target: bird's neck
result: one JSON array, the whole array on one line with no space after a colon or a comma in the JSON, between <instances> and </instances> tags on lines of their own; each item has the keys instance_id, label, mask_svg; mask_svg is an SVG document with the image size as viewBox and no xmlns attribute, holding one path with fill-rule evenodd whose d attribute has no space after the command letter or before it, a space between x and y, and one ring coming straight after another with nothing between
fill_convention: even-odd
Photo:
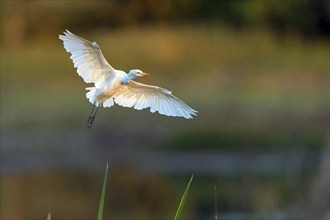
<instances>
[{"instance_id":1,"label":"bird's neck","mask_svg":"<svg viewBox=\"0 0 330 220\"><path fill-rule=\"evenodd\" d=\"M124 81L123 79L124 83L127 83L131 80L137 77L135 76L137 75L131 74L133 73L128 73L124 79Z\"/></svg>"}]
</instances>

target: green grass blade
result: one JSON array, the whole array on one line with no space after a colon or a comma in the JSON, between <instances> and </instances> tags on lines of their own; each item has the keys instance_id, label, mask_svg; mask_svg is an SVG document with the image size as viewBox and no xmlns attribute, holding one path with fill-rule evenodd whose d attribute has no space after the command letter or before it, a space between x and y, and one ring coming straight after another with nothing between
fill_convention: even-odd
<instances>
[{"instance_id":1,"label":"green grass blade","mask_svg":"<svg viewBox=\"0 0 330 220\"><path fill-rule=\"evenodd\" d=\"M177 210L176 214L174 218L174 220L179 220L181 215L184 204L189 191L190 186L193 179L193 175L192 175L188 184L182 197Z\"/></svg>"},{"instance_id":2,"label":"green grass blade","mask_svg":"<svg viewBox=\"0 0 330 220\"><path fill-rule=\"evenodd\" d=\"M47 216L47 220L51 220L51 212L48 212Z\"/></svg>"},{"instance_id":3,"label":"green grass blade","mask_svg":"<svg viewBox=\"0 0 330 220\"><path fill-rule=\"evenodd\" d=\"M102 220L103 216L103 212L105 196L106 191L107 177L108 168L108 164L107 162L105 174L103 182L102 190L100 200L98 212L98 215L97 220Z\"/></svg>"}]
</instances>

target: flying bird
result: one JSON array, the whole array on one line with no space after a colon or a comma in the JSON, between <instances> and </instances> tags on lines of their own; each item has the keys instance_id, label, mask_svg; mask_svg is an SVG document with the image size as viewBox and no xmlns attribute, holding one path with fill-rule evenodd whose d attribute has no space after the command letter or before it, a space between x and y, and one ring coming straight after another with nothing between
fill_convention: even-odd
<instances>
[{"instance_id":1,"label":"flying bird","mask_svg":"<svg viewBox=\"0 0 330 220\"><path fill-rule=\"evenodd\" d=\"M71 58L78 73L86 83L94 83L94 87L90 87L86 88L87 92L86 97L93 106L87 121L88 128L91 129L97 112L100 106L103 106L104 108L113 106L115 103L121 106L133 108L139 110L149 108L152 113L157 112L162 115L171 116L182 117L187 119L191 119L197 115L197 111L193 109L172 94L169 90L157 86L147 85L132 80L136 78L150 75L138 69L131 69L128 73L114 68L109 64L103 55L99 45L95 42L91 42L66 30L63 35L59 35L59 39L61 39L67 52L71 53Z\"/></svg>"}]
</instances>

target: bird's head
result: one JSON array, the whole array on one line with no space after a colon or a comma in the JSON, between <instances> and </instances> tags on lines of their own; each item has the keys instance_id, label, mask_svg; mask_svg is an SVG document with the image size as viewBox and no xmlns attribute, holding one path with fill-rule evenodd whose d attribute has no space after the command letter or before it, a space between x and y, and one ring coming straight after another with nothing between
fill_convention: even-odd
<instances>
[{"instance_id":1,"label":"bird's head","mask_svg":"<svg viewBox=\"0 0 330 220\"><path fill-rule=\"evenodd\" d=\"M128 74L133 76L136 77L141 77L146 76L151 74L149 74L144 72L138 69L133 69L131 70L130 70Z\"/></svg>"}]
</instances>

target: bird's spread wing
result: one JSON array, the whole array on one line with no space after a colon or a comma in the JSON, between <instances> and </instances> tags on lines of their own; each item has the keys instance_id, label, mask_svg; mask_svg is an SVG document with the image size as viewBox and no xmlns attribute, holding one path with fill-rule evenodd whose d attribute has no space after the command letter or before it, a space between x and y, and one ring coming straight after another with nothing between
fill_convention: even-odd
<instances>
[{"instance_id":1,"label":"bird's spread wing","mask_svg":"<svg viewBox=\"0 0 330 220\"><path fill-rule=\"evenodd\" d=\"M121 89L120 89L115 93L114 98L115 103L124 107L133 107L138 110L144 109L150 107L150 111L153 113L157 111L162 115L183 117L189 119L196 115L197 111L191 108L179 99L173 95L172 95L171 91L155 86L145 85L147 84L138 83L134 81L130 81L127 85L123 85Z\"/></svg>"},{"instance_id":2,"label":"bird's spread wing","mask_svg":"<svg viewBox=\"0 0 330 220\"><path fill-rule=\"evenodd\" d=\"M71 59L73 60L74 66L77 70L78 74L83 78L86 83L93 83L97 84L98 81L102 81L107 74L112 74L115 70L106 60L103 55L100 48L96 42L91 42L76 35L66 30L63 35L59 35L59 39L63 40L64 47L66 51L71 53Z\"/></svg>"}]
</instances>

